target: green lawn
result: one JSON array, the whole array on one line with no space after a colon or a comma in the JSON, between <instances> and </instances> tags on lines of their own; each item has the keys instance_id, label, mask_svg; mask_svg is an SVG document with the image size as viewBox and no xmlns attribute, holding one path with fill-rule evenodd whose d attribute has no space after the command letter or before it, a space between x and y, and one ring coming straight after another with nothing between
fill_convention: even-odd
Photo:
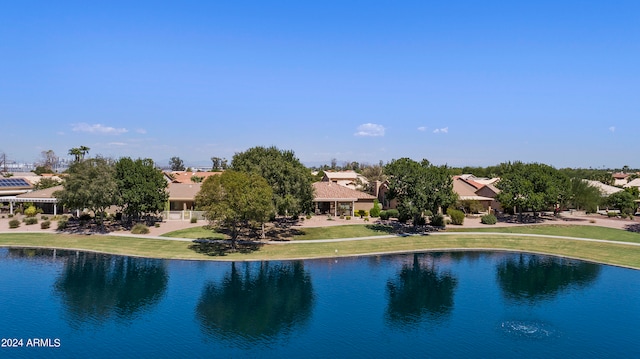
<instances>
[{"instance_id":1,"label":"green lawn","mask_svg":"<svg viewBox=\"0 0 640 359\"><path fill-rule=\"evenodd\" d=\"M505 233L519 233L549 235L599 239L616 241L640 243L640 233L631 232L612 228L595 226L577 225L534 225L530 226L498 227L489 226L481 228L457 228L454 226L448 226L446 232L482 232Z\"/></svg>"},{"instance_id":2,"label":"green lawn","mask_svg":"<svg viewBox=\"0 0 640 359\"><path fill-rule=\"evenodd\" d=\"M179 238L202 239L224 239L228 237L223 234L216 232L210 229L207 229L205 225L201 227L195 227L178 230L171 232L166 233L161 235L162 237Z\"/></svg>"},{"instance_id":3,"label":"green lawn","mask_svg":"<svg viewBox=\"0 0 640 359\"><path fill-rule=\"evenodd\" d=\"M314 242L267 244L247 253L230 253L224 256L211 256L191 249L194 243L168 240L99 235L76 235L41 233L0 233L0 246L27 247L39 247L96 251L106 253L171 259L228 260L240 261L247 260L262 260L322 258L402 252L459 249L489 249L532 252L563 256L603 263L625 266L640 269L640 246L634 246L621 243L596 243L544 237L522 237L517 234L496 236L481 234L453 232L445 236L435 235L381 238L353 241L318 243ZM597 227L567 226L545 226L547 229L535 227L534 232L545 231L544 234L602 239L628 240L637 243L639 235L619 230ZM327 227L310 231L321 231L323 238L329 238L342 231L351 237L372 235L365 226L354 226L363 228L360 231L354 228ZM506 228L490 228L496 231L515 230ZM519 227L523 233L532 227Z\"/></svg>"},{"instance_id":4,"label":"green lawn","mask_svg":"<svg viewBox=\"0 0 640 359\"><path fill-rule=\"evenodd\" d=\"M342 225L340 226L306 228L298 229L302 234L294 235L292 239L297 240L333 239L344 238L352 238L373 236L388 235L391 227L387 227L378 225Z\"/></svg>"}]
</instances>

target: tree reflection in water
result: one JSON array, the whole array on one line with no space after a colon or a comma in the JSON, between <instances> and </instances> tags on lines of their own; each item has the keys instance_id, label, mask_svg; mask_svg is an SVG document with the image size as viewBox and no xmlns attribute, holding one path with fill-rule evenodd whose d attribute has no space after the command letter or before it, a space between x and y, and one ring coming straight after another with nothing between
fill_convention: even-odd
<instances>
[{"instance_id":1,"label":"tree reflection in water","mask_svg":"<svg viewBox=\"0 0 640 359\"><path fill-rule=\"evenodd\" d=\"M284 334L288 334L308 320L312 312L314 294L310 277L301 261L292 263L275 265L268 262L243 264L243 270L238 269L236 263L231 263L231 269L219 284L211 282L206 285L196 308L196 315L205 333L212 336L233 341L240 337L249 341L266 340L273 340Z\"/></svg>"},{"instance_id":2,"label":"tree reflection in water","mask_svg":"<svg viewBox=\"0 0 640 359\"><path fill-rule=\"evenodd\" d=\"M60 295L72 322L77 323L85 322L89 319L96 322L101 322L114 315L119 319L131 320L139 313L158 303L164 294L168 280L168 274L163 262L159 260L139 258L123 257L80 252L72 256L67 256L64 268L54 286L56 294Z\"/></svg>"},{"instance_id":3,"label":"tree reflection in water","mask_svg":"<svg viewBox=\"0 0 640 359\"><path fill-rule=\"evenodd\" d=\"M517 259L512 256L497 266L497 278L503 294L507 299L519 302L527 302L532 304L538 301L550 299L559 293L572 287L582 288L588 286L596 280L600 271L600 265L575 260L554 257L520 254Z\"/></svg>"},{"instance_id":4,"label":"tree reflection in water","mask_svg":"<svg viewBox=\"0 0 640 359\"><path fill-rule=\"evenodd\" d=\"M449 273L439 273L435 265L433 255L424 255L414 254L412 264L405 263L395 279L387 281L387 289L389 299L386 314L386 318L389 323L402 325L418 323L425 318L434 321L440 321L450 314L453 308L453 300L457 279Z\"/></svg>"}]
</instances>

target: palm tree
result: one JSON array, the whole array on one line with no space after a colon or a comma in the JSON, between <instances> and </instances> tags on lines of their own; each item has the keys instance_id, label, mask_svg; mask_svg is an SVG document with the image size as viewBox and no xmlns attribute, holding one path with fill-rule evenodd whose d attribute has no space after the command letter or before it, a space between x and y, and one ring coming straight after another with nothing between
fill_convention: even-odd
<instances>
[{"instance_id":1,"label":"palm tree","mask_svg":"<svg viewBox=\"0 0 640 359\"><path fill-rule=\"evenodd\" d=\"M85 146L80 146L79 151L80 149L81 155L81 159L84 159L85 155L89 153L90 148Z\"/></svg>"},{"instance_id":2,"label":"palm tree","mask_svg":"<svg viewBox=\"0 0 640 359\"><path fill-rule=\"evenodd\" d=\"M81 150L79 149L81 148L71 148L68 153L69 155L73 155L75 159L75 162L80 162L82 155L83 155Z\"/></svg>"}]
</instances>

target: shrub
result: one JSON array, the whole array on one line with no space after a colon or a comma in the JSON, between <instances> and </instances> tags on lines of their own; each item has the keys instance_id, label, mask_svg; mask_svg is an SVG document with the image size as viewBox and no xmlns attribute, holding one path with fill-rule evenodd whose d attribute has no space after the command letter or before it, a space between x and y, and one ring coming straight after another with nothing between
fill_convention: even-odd
<instances>
[{"instance_id":1,"label":"shrub","mask_svg":"<svg viewBox=\"0 0 640 359\"><path fill-rule=\"evenodd\" d=\"M45 221L49 219L49 217L45 215L42 215L41 218L41 220L45 220Z\"/></svg>"},{"instance_id":2,"label":"shrub","mask_svg":"<svg viewBox=\"0 0 640 359\"><path fill-rule=\"evenodd\" d=\"M20 225L20 221L16 219L14 219L9 221L9 228L14 229L14 228L18 228Z\"/></svg>"},{"instance_id":3,"label":"shrub","mask_svg":"<svg viewBox=\"0 0 640 359\"><path fill-rule=\"evenodd\" d=\"M160 222L156 222L155 224L154 222L154 227L157 228L161 227L160 226Z\"/></svg>"},{"instance_id":4,"label":"shrub","mask_svg":"<svg viewBox=\"0 0 640 359\"><path fill-rule=\"evenodd\" d=\"M447 213L451 219L452 224L457 225L462 225L464 221L465 216L463 212L459 210L451 208L447 209Z\"/></svg>"},{"instance_id":5,"label":"shrub","mask_svg":"<svg viewBox=\"0 0 640 359\"><path fill-rule=\"evenodd\" d=\"M150 232L149 228L145 225L141 223L137 223L139 224L134 225L131 231L132 234L147 234Z\"/></svg>"},{"instance_id":6,"label":"shrub","mask_svg":"<svg viewBox=\"0 0 640 359\"><path fill-rule=\"evenodd\" d=\"M369 217L364 217L364 221L367 222L369 222Z\"/></svg>"},{"instance_id":7,"label":"shrub","mask_svg":"<svg viewBox=\"0 0 640 359\"><path fill-rule=\"evenodd\" d=\"M67 219L66 217L59 220L58 221L57 226L57 230L63 230L67 228L67 223L68 225Z\"/></svg>"},{"instance_id":8,"label":"shrub","mask_svg":"<svg viewBox=\"0 0 640 359\"><path fill-rule=\"evenodd\" d=\"M306 217L307 220L312 218L311 214L307 214Z\"/></svg>"},{"instance_id":9,"label":"shrub","mask_svg":"<svg viewBox=\"0 0 640 359\"><path fill-rule=\"evenodd\" d=\"M379 203L380 202L376 199L375 198L373 207L370 211L370 216L373 217L379 217L380 215L381 209Z\"/></svg>"},{"instance_id":10,"label":"shrub","mask_svg":"<svg viewBox=\"0 0 640 359\"><path fill-rule=\"evenodd\" d=\"M358 210L357 214L362 218L368 216L368 212L365 210Z\"/></svg>"},{"instance_id":11,"label":"shrub","mask_svg":"<svg viewBox=\"0 0 640 359\"><path fill-rule=\"evenodd\" d=\"M198 219L196 217L192 217L190 220L190 223L197 223Z\"/></svg>"},{"instance_id":12,"label":"shrub","mask_svg":"<svg viewBox=\"0 0 640 359\"><path fill-rule=\"evenodd\" d=\"M444 217L443 216L439 214L434 214L430 219L430 224L433 226L442 227L446 226L445 225Z\"/></svg>"},{"instance_id":13,"label":"shrub","mask_svg":"<svg viewBox=\"0 0 640 359\"><path fill-rule=\"evenodd\" d=\"M351 216L346 216L346 218L345 216L346 220L351 220Z\"/></svg>"},{"instance_id":14,"label":"shrub","mask_svg":"<svg viewBox=\"0 0 640 359\"><path fill-rule=\"evenodd\" d=\"M41 229L49 229L51 224L51 222L47 220L43 222L42 221L40 225Z\"/></svg>"},{"instance_id":15,"label":"shrub","mask_svg":"<svg viewBox=\"0 0 640 359\"><path fill-rule=\"evenodd\" d=\"M607 215L609 218L616 217L618 214L614 212L607 212Z\"/></svg>"},{"instance_id":16,"label":"shrub","mask_svg":"<svg viewBox=\"0 0 640 359\"><path fill-rule=\"evenodd\" d=\"M14 214L8 214L8 218L13 218L14 216Z\"/></svg>"},{"instance_id":17,"label":"shrub","mask_svg":"<svg viewBox=\"0 0 640 359\"><path fill-rule=\"evenodd\" d=\"M389 219L389 215L388 212L383 210L384 211L380 211L379 214L380 219L384 220L388 220Z\"/></svg>"},{"instance_id":18,"label":"shrub","mask_svg":"<svg viewBox=\"0 0 640 359\"><path fill-rule=\"evenodd\" d=\"M483 215L481 218L481 222L482 224L493 225L497 223L497 218L492 214L486 214L488 215Z\"/></svg>"},{"instance_id":19,"label":"shrub","mask_svg":"<svg viewBox=\"0 0 640 359\"><path fill-rule=\"evenodd\" d=\"M29 206L28 208L24 210L24 214L28 217L35 217L37 213L37 209L33 206Z\"/></svg>"},{"instance_id":20,"label":"shrub","mask_svg":"<svg viewBox=\"0 0 640 359\"><path fill-rule=\"evenodd\" d=\"M390 209L386 211L390 219L391 218L398 218L399 216L399 211L396 209Z\"/></svg>"},{"instance_id":21,"label":"shrub","mask_svg":"<svg viewBox=\"0 0 640 359\"><path fill-rule=\"evenodd\" d=\"M422 216L419 217L419 218L415 220L414 225L426 225L426 218Z\"/></svg>"},{"instance_id":22,"label":"shrub","mask_svg":"<svg viewBox=\"0 0 640 359\"><path fill-rule=\"evenodd\" d=\"M28 225L32 225L38 223L38 219L34 217L27 217L25 220L25 224Z\"/></svg>"}]
</instances>

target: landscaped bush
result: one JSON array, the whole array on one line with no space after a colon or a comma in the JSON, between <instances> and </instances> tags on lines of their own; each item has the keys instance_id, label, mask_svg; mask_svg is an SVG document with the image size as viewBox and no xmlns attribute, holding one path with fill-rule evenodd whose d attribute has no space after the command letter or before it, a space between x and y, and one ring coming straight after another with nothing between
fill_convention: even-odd
<instances>
[{"instance_id":1,"label":"landscaped bush","mask_svg":"<svg viewBox=\"0 0 640 359\"><path fill-rule=\"evenodd\" d=\"M45 220L45 221L49 219L49 217L45 215L42 215L41 218L41 220Z\"/></svg>"},{"instance_id":2,"label":"landscaped bush","mask_svg":"<svg viewBox=\"0 0 640 359\"><path fill-rule=\"evenodd\" d=\"M14 216L14 214L8 214L8 218L13 218Z\"/></svg>"},{"instance_id":3,"label":"landscaped bush","mask_svg":"<svg viewBox=\"0 0 640 359\"><path fill-rule=\"evenodd\" d=\"M607 212L607 216L610 218L615 217L619 214L615 212Z\"/></svg>"},{"instance_id":4,"label":"landscaped bush","mask_svg":"<svg viewBox=\"0 0 640 359\"><path fill-rule=\"evenodd\" d=\"M190 223L197 223L198 219L196 217L192 217L190 220Z\"/></svg>"},{"instance_id":5,"label":"landscaped bush","mask_svg":"<svg viewBox=\"0 0 640 359\"><path fill-rule=\"evenodd\" d=\"M24 210L24 214L28 217L35 217L37 213L37 209L33 206L29 206L28 208Z\"/></svg>"},{"instance_id":6,"label":"landscaped bush","mask_svg":"<svg viewBox=\"0 0 640 359\"><path fill-rule=\"evenodd\" d=\"M391 218L398 218L399 216L399 211L396 209L390 209L386 211L390 219Z\"/></svg>"},{"instance_id":7,"label":"landscaped bush","mask_svg":"<svg viewBox=\"0 0 640 359\"><path fill-rule=\"evenodd\" d=\"M14 229L14 228L18 228L20 225L20 221L16 219L14 219L9 221L9 228Z\"/></svg>"},{"instance_id":8,"label":"landscaped bush","mask_svg":"<svg viewBox=\"0 0 640 359\"><path fill-rule=\"evenodd\" d=\"M156 222L155 224L154 222L154 227L157 228L161 227L160 226L160 222Z\"/></svg>"},{"instance_id":9,"label":"landscaped bush","mask_svg":"<svg viewBox=\"0 0 640 359\"><path fill-rule=\"evenodd\" d=\"M59 220L58 219L57 226L57 230L63 230L67 228L68 221L67 223L67 218L63 218Z\"/></svg>"},{"instance_id":10,"label":"landscaped bush","mask_svg":"<svg viewBox=\"0 0 640 359\"><path fill-rule=\"evenodd\" d=\"M366 216L368 216L368 212L365 210L358 210L357 214L362 218Z\"/></svg>"},{"instance_id":11,"label":"landscaped bush","mask_svg":"<svg viewBox=\"0 0 640 359\"><path fill-rule=\"evenodd\" d=\"M346 216L346 218L345 216L346 220L351 220L351 216Z\"/></svg>"},{"instance_id":12,"label":"landscaped bush","mask_svg":"<svg viewBox=\"0 0 640 359\"><path fill-rule=\"evenodd\" d=\"M383 210L384 211L380 211L379 214L380 219L384 220L388 220L389 219L389 215L387 211Z\"/></svg>"},{"instance_id":13,"label":"landscaped bush","mask_svg":"<svg viewBox=\"0 0 640 359\"><path fill-rule=\"evenodd\" d=\"M492 214L486 214L488 215L483 215L481 218L481 222L482 224L493 225L497 223L497 218Z\"/></svg>"},{"instance_id":14,"label":"landscaped bush","mask_svg":"<svg viewBox=\"0 0 640 359\"><path fill-rule=\"evenodd\" d=\"M375 198L373 207L370 211L370 216L375 218L380 216L381 208L378 200L376 199Z\"/></svg>"},{"instance_id":15,"label":"landscaped bush","mask_svg":"<svg viewBox=\"0 0 640 359\"><path fill-rule=\"evenodd\" d=\"M40 225L41 229L49 229L51 224L51 222L47 220L42 222L41 223Z\"/></svg>"},{"instance_id":16,"label":"landscaped bush","mask_svg":"<svg viewBox=\"0 0 640 359\"><path fill-rule=\"evenodd\" d=\"M443 216L439 214L435 214L429 219L431 220L430 223L432 226L442 227L446 226L445 225L444 217Z\"/></svg>"},{"instance_id":17,"label":"landscaped bush","mask_svg":"<svg viewBox=\"0 0 640 359\"><path fill-rule=\"evenodd\" d=\"M37 218L33 217L28 217L26 218L25 219L25 224L28 225L32 225L38 223L38 222Z\"/></svg>"},{"instance_id":18,"label":"landscaped bush","mask_svg":"<svg viewBox=\"0 0 640 359\"><path fill-rule=\"evenodd\" d=\"M134 225L131 231L132 234L147 234L150 232L149 228L145 225L141 223L137 223L139 224Z\"/></svg>"},{"instance_id":19,"label":"landscaped bush","mask_svg":"<svg viewBox=\"0 0 640 359\"><path fill-rule=\"evenodd\" d=\"M414 225L426 225L426 218L422 216L420 216L420 217L414 220Z\"/></svg>"},{"instance_id":20,"label":"landscaped bush","mask_svg":"<svg viewBox=\"0 0 640 359\"><path fill-rule=\"evenodd\" d=\"M459 210L451 208L447 209L447 213L451 219L452 224L457 225L462 225L464 221L465 216L463 212Z\"/></svg>"}]
</instances>

